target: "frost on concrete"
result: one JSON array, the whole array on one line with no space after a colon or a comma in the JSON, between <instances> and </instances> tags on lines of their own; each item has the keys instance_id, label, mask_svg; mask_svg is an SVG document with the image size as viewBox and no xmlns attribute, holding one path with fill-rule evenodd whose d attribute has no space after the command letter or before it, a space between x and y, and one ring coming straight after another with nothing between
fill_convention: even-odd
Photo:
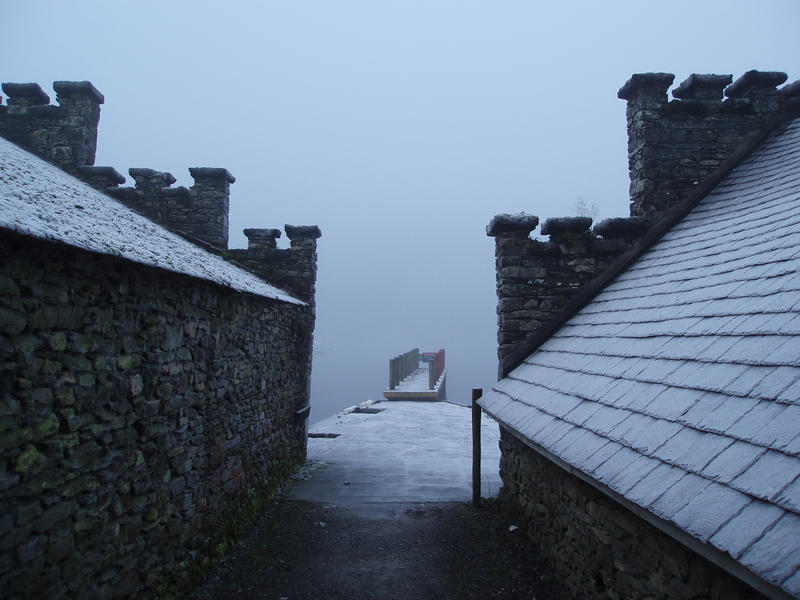
<instances>
[{"instance_id":1,"label":"frost on concrete","mask_svg":"<svg viewBox=\"0 0 800 600\"><path fill-rule=\"evenodd\" d=\"M206 280L241 292L245 292L284 302L304 304L282 290L183 239L75 178L4 139L0 139L0 227L44 240L60 242L89 251L119 257L142 264Z\"/></svg>"}]
</instances>

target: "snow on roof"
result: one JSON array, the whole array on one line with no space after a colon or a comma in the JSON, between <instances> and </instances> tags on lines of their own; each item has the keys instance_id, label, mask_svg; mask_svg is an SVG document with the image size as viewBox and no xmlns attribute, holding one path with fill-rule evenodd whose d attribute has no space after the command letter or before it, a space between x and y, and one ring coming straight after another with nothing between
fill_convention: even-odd
<instances>
[{"instance_id":1,"label":"snow on roof","mask_svg":"<svg viewBox=\"0 0 800 600\"><path fill-rule=\"evenodd\" d=\"M282 290L183 239L52 165L0 138L0 227L42 239L58 241L93 252L121 257L139 263L210 281L236 290L294 304L304 304Z\"/></svg>"},{"instance_id":2,"label":"snow on roof","mask_svg":"<svg viewBox=\"0 0 800 600\"><path fill-rule=\"evenodd\" d=\"M582 472L588 478L736 560L761 579L800 598L800 254L800 120L795 120L784 130L773 135L699 203L690 214L481 400L481 406L512 430Z\"/></svg>"}]
</instances>

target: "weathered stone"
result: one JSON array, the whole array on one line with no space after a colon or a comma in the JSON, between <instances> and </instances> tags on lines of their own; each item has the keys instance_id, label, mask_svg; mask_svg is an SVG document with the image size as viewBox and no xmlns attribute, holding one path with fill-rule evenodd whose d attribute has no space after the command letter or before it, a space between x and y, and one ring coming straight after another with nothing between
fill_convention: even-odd
<instances>
[{"instance_id":1,"label":"weathered stone","mask_svg":"<svg viewBox=\"0 0 800 600\"><path fill-rule=\"evenodd\" d=\"M26 328L27 322L27 318L23 312L0 307L0 332L11 335L17 334L21 332Z\"/></svg>"},{"instance_id":2,"label":"weathered stone","mask_svg":"<svg viewBox=\"0 0 800 600\"><path fill-rule=\"evenodd\" d=\"M550 218L546 220L541 229L542 235L558 236L559 235L580 233L588 231L592 223L591 217L559 217L557 218Z\"/></svg>"},{"instance_id":3,"label":"weathered stone","mask_svg":"<svg viewBox=\"0 0 800 600\"><path fill-rule=\"evenodd\" d=\"M0 587L44 574L37 592L14 587L10 596L69 597L126 593L149 598L169 574L186 568L193 558L213 549L221 515L256 496L261 481L273 480L285 461L301 458L305 451L305 425L294 422L296 409L307 404L314 314L317 226L287 228L292 247L237 255L246 266L309 303L292 305L240 293L210 283L70 247L21 236L1 238L0 313L0 372L12 395L3 403L0 427L0 491L16 508L0 521L0 550L11 562L0 562ZM137 188L117 190L122 201L142 212L165 216L162 222L217 248L226 245L228 188L233 179L224 169L197 169L193 188L163 189L170 177L138 171ZM80 117L76 112L97 110L98 95L83 84L60 87L65 110L58 107L32 125L47 127L47 137L61 135L52 124L69 116L70 148L93 146L77 133L83 126L91 139L91 115ZM211 431L228 432L224 454L215 459L207 437ZM21 122L0 111L0 136ZM106 177L96 185L116 184L114 173L83 169L83 174ZM49 154L42 148L40 155L72 164L80 153ZM173 535L165 525L179 512L183 523ZM17 116L31 116L26 107L19 103Z\"/></svg>"},{"instance_id":4,"label":"weathered stone","mask_svg":"<svg viewBox=\"0 0 800 600\"><path fill-rule=\"evenodd\" d=\"M785 72L749 70L740 77L725 90L725 95L730 98L739 98L745 96L755 90L773 90L779 85L783 84L788 78Z\"/></svg>"},{"instance_id":5,"label":"weathered stone","mask_svg":"<svg viewBox=\"0 0 800 600\"><path fill-rule=\"evenodd\" d=\"M29 444L25 450L17 457L15 468L16 471L23 474L33 474L37 473L46 467L48 463L47 457L43 454L34 446Z\"/></svg>"},{"instance_id":6,"label":"weathered stone","mask_svg":"<svg viewBox=\"0 0 800 600\"><path fill-rule=\"evenodd\" d=\"M486 229L487 236L495 237L501 234L518 234L526 237L538 226L539 220L537 216L522 213L514 214L509 214L505 213L496 215L492 218Z\"/></svg>"},{"instance_id":7,"label":"weathered stone","mask_svg":"<svg viewBox=\"0 0 800 600\"><path fill-rule=\"evenodd\" d=\"M647 221L638 217L630 217L626 218L610 218L603 220L594 227L595 234L602 235L605 239L632 239L640 237L646 233L648 226Z\"/></svg>"},{"instance_id":8,"label":"weathered stone","mask_svg":"<svg viewBox=\"0 0 800 600\"><path fill-rule=\"evenodd\" d=\"M33 430L33 440L38 442L44 438L49 436L58 431L60 426L60 422L54 413L50 412Z\"/></svg>"},{"instance_id":9,"label":"weathered stone","mask_svg":"<svg viewBox=\"0 0 800 600\"><path fill-rule=\"evenodd\" d=\"M723 95L723 89L733 81L732 75L700 74L692 74L677 87L672 91L673 97L685 100L690 99L721 100Z\"/></svg>"}]
</instances>

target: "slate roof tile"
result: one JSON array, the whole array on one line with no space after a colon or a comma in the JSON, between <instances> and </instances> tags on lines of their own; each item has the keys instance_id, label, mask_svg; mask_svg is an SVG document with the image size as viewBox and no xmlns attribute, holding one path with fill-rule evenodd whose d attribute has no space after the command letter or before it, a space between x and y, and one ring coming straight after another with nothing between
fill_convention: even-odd
<instances>
[{"instance_id":1,"label":"slate roof tile","mask_svg":"<svg viewBox=\"0 0 800 600\"><path fill-rule=\"evenodd\" d=\"M570 431L575 427L569 422L558 420L550 427L537 432L536 441L547 448L555 445L560 440Z\"/></svg>"},{"instance_id":2,"label":"slate roof tile","mask_svg":"<svg viewBox=\"0 0 800 600\"><path fill-rule=\"evenodd\" d=\"M731 482L731 486L743 492L765 500L771 500L796 479L800 473L800 461L777 451L769 450L761 456L746 470Z\"/></svg>"},{"instance_id":3,"label":"slate roof tile","mask_svg":"<svg viewBox=\"0 0 800 600\"><path fill-rule=\"evenodd\" d=\"M632 459L625 469L618 469L616 474L609 480L608 485L620 493L624 494L629 491L642 480L658 468L662 463L656 459L653 459L633 451L629 451Z\"/></svg>"},{"instance_id":4,"label":"slate roof tile","mask_svg":"<svg viewBox=\"0 0 800 600\"><path fill-rule=\"evenodd\" d=\"M752 570L759 573L766 580L776 585L781 585L784 581L793 576L800 566L800 553L796 552L797 542L800 537L800 517L792 513L786 513L772 527L741 556L741 562Z\"/></svg>"},{"instance_id":5,"label":"slate roof tile","mask_svg":"<svg viewBox=\"0 0 800 600\"><path fill-rule=\"evenodd\" d=\"M778 365L788 365L800 367L800 337L794 336L790 337L786 336L781 344L777 344L773 347L772 351L767 354L764 361Z\"/></svg>"},{"instance_id":6,"label":"slate roof tile","mask_svg":"<svg viewBox=\"0 0 800 600\"><path fill-rule=\"evenodd\" d=\"M629 410L645 414L649 414L646 408L664 392L671 389L661 384L645 382L636 382L635 386L626 392L626 402L625 407ZM628 403L627 398L632 398Z\"/></svg>"},{"instance_id":7,"label":"slate roof tile","mask_svg":"<svg viewBox=\"0 0 800 600\"><path fill-rule=\"evenodd\" d=\"M712 536L727 522L739 513L739 512L752 501L748 496L723 485L712 483L690 500L674 517L675 522L682 528L702 541L706 541Z\"/></svg>"},{"instance_id":8,"label":"slate roof tile","mask_svg":"<svg viewBox=\"0 0 800 600\"><path fill-rule=\"evenodd\" d=\"M699 473L723 451L735 442L726 436L684 428L678 435L686 436L682 443L689 443L680 454L670 461L675 464L681 466L690 472ZM669 441L664 448L657 451L660 458L662 452L673 456L680 446L678 444L668 447ZM690 436L688 432L694 432Z\"/></svg>"},{"instance_id":9,"label":"slate roof tile","mask_svg":"<svg viewBox=\"0 0 800 600\"><path fill-rule=\"evenodd\" d=\"M695 497L711 484L711 482L703 478L690 473L685 473L680 479L653 502L649 507L652 512L666 520L673 521L676 514L681 510Z\"/></svg>"},{"instance_id":10,"label":"slate roof tile","mask_svg":"<svg viewBox=\"0 0 800 600\"><path fill-rule=\"evenodd\" d=\"M723 483L729 483L745 471L759 458L767 451L765 448L744 442L736 441L724 450L703 469L701 474Z\"/></svg>"},{"instance_id":11,"label":"slate roof tile","mask_svg":"<svg viewBox=\"0 0 800 600\"><path fill-rule=\"evenodd\" d=\"M666 420L643 417L647 421L639 421L639 427L633 428L626 432L624 442L630 447L646 455L654 455L657 449L664 445L668 441L684 428L680 424Z\"/></svg>"},{"instance_id":12,"label":"slate roof tile","mask_svg":"<svg viewBox=\"0 0 800 600\"><path fill-rule=\"evenodd\" d=\"M798 433L797 437L784 448L783 449L784 453L790 454L794 456L800 456L800 433Z\"/></svg>"},{"instance_id":13,"label":"slate roof tile","mask_svg":"<svg viewBox=\"0 0 800 600\"><path fill-rule=\"evenodd\" d=\"M587 473L591 473L611 456L620 450L622 446L615 442L608 440L606 444L602 445L595 453L587 457L579 466L581 470Z\"/></svg>"},{"instance_id":14,"label":"slate roof tile","mask_svg":"<svg viewBox=\"0 0 800 600\"><path fill-rule=\"evenodd\" d=\"M800 513L800 479L796 479L781 492L780 492L776 502L781 505L797 513Z\"/></svg>"},{"instance_id":15,"label":"slate roof tile","mask_svg":"<svg viewBox=\"0 0 800 600\"><path fill-rule=\"evenodd\" d=\"M783 589L792 594L796 596L800 596L800 569L791 576L784 581L782 585Z\"/></svg>"},{"instance_id":16,"label":"slate roof tile","mask_svg":"<svg viewBox=\"0 0 800 600\"><path fill-rule=\"evenodd\" d=\"M626 418L631 413L627 410L611 407L603 404L596 413L592 417L591 421L587 426L592 430L599 434L603 435L607 437L611 430Z\"/></svg>"},{"instance_id":17,"label":"slate roof tile","mask_svg":"<svg viewBox=\"0 0 800 600\"><path fill-rule=\"evenodd\" d=\"M567 420L578 426L583 425L585 421L601 409L601 405L593 401L586 400L575 406L569 413L568 413L563 417Z\"/></svg>"},{"instance_id":18,"label":"slate roof tile","mask_svg":"<svg viewBox=\"0 0 800 600\"><path fill-rule=\"evenodd\" d=\"M796 405L792 404L787 406L780 414L780 418L758 431L753 438L754 441L769 447L783 450L797 437L800 432L800 405Z\"/></svg>"},{"instance_id":19,"label":"slate roof tile","mask_svg":"<svg viewBox=\"0 0 800 600\"><path fill-rule=\"evenodd\" d=\"M761 398L771 399L775 399L781 396L782 392L800 380L800 369L788 366L779 366L762 379L758 385L752 390L751 395Z\"/></svg>"},{"instance_id":20,"label":"slate roof tile","mask_svg":"<svg viewBox=\"0 0 800 600\"><path fill-rule=\"evenodd\" d=\"M622 445L611 457L598 465L592 472L596 479L610 486L612 480L628 469L631 465L640 455L636 452Z\"/></svg>"},{"instance_id":21,"label":"slate roof tile","mask_svg":"<svg viewBox=\"0 0 800 600\"><path fill-rule=\"evenodd\" d=\"M685 470L660 461L655 469L645 476L624 494L626 498L644 507L648 506L652 503L685 475Z\"/></svg>"},{"instance_id":22,"label":"slate roof tile","mask_svg":"<svg viewBox=\"0 0 800 600\"><path fill-rule=\"evenodd\" d=\"M779 404L768 400L761 400L749 411L744 416L731 426L727 433L733 437L749 441L753 441L757 433L767 425L773 422L785 410L786 405Z\"/></svg>"},{"instance_id":23,"label":"slate roof tile","mask_svg":"<svg viewBox=\"0 0 800 600\"><path fill-rule=\"evenodd\" d=\"M659 401L650 403L643 412L651 416L668 420L676 421L694 405L705 393L699 390L687 388L672 388L667 391L661 393L658 397Z\"/></svg>"},{"instance_id":24,"label":"slate roof tile","mask_svg":"<svg viewBox=\"0 0 800 600\"><path fill-rule=\"evenodd\" d=\"M593 456L605 446L612 443L608 439L596 434L590 430L576 428L576 430L582 431L583 435L564 448L564 459L577 466L583 470L583 465Z\"/></svg>"},{"instance_id":25,"label":"slate roof tile","mask_svg":"<svg viewBox=\"0 0 800 600\"><path fill-rule=\"evenodd\" d=\"M709 393L708 396L713 396L720 400L718 406L710 412L705 415L694 425L706 431L724 434L729 430L731 426L751 410L759 401L752 398L730 397L720 394L713 394ZM687 422L689 416L687 413Z\"/></svg>"},{"instance_id":26,"label":"slate roof tile","mask_svg":"<svg viewBox=\"0 0 800 600\"><path fill-rule=\"evenodd\" d=\"M780 508L762 501L755 500L748 505L737 515L725 524L710 540L713 545L738 559L744 551L752 545L756 540L760 539L766 530L773 526L784 513Z\"/></svg>"},{"instance_id":27,"label":"slate roof tile","mask_svg":"<svg viewBox=\"0 0 800 600\"><path fill-rule=\"evenodd\" d=\"M580 427L571 426L563 436L552 445L553 451L561 455L568 453L569 449L578 444L584 443L588 432Z\"/></svg>"},{"instance_id":28,"label":"slate roof tile","mask_svg":"<svg viewBox=\"0 0 800 600\"><path fill-rule=\"evenodd\" d=\"M752 395L756 387L776 370L775 366L752 365L741 375L731 383L732 387L741 391L742 396Z\"/></svg>"}]
</instances>

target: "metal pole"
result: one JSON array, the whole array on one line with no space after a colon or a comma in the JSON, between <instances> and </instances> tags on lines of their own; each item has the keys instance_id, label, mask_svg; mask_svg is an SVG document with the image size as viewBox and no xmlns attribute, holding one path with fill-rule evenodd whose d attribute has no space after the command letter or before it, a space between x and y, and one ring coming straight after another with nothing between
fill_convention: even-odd
<instances>
[{"instance_id":1,"label":"metal pole","mask_svg":"<svg viewBox=\"0 0 800 600\"><path fill-rule=\"evenodd\" d=\"M472 474L473 494L473 506L480 506L481 490L481 409L477 402L482 397L482 389L472 389L472 426L473 448Z\"/></svg>"}]
</instances>

